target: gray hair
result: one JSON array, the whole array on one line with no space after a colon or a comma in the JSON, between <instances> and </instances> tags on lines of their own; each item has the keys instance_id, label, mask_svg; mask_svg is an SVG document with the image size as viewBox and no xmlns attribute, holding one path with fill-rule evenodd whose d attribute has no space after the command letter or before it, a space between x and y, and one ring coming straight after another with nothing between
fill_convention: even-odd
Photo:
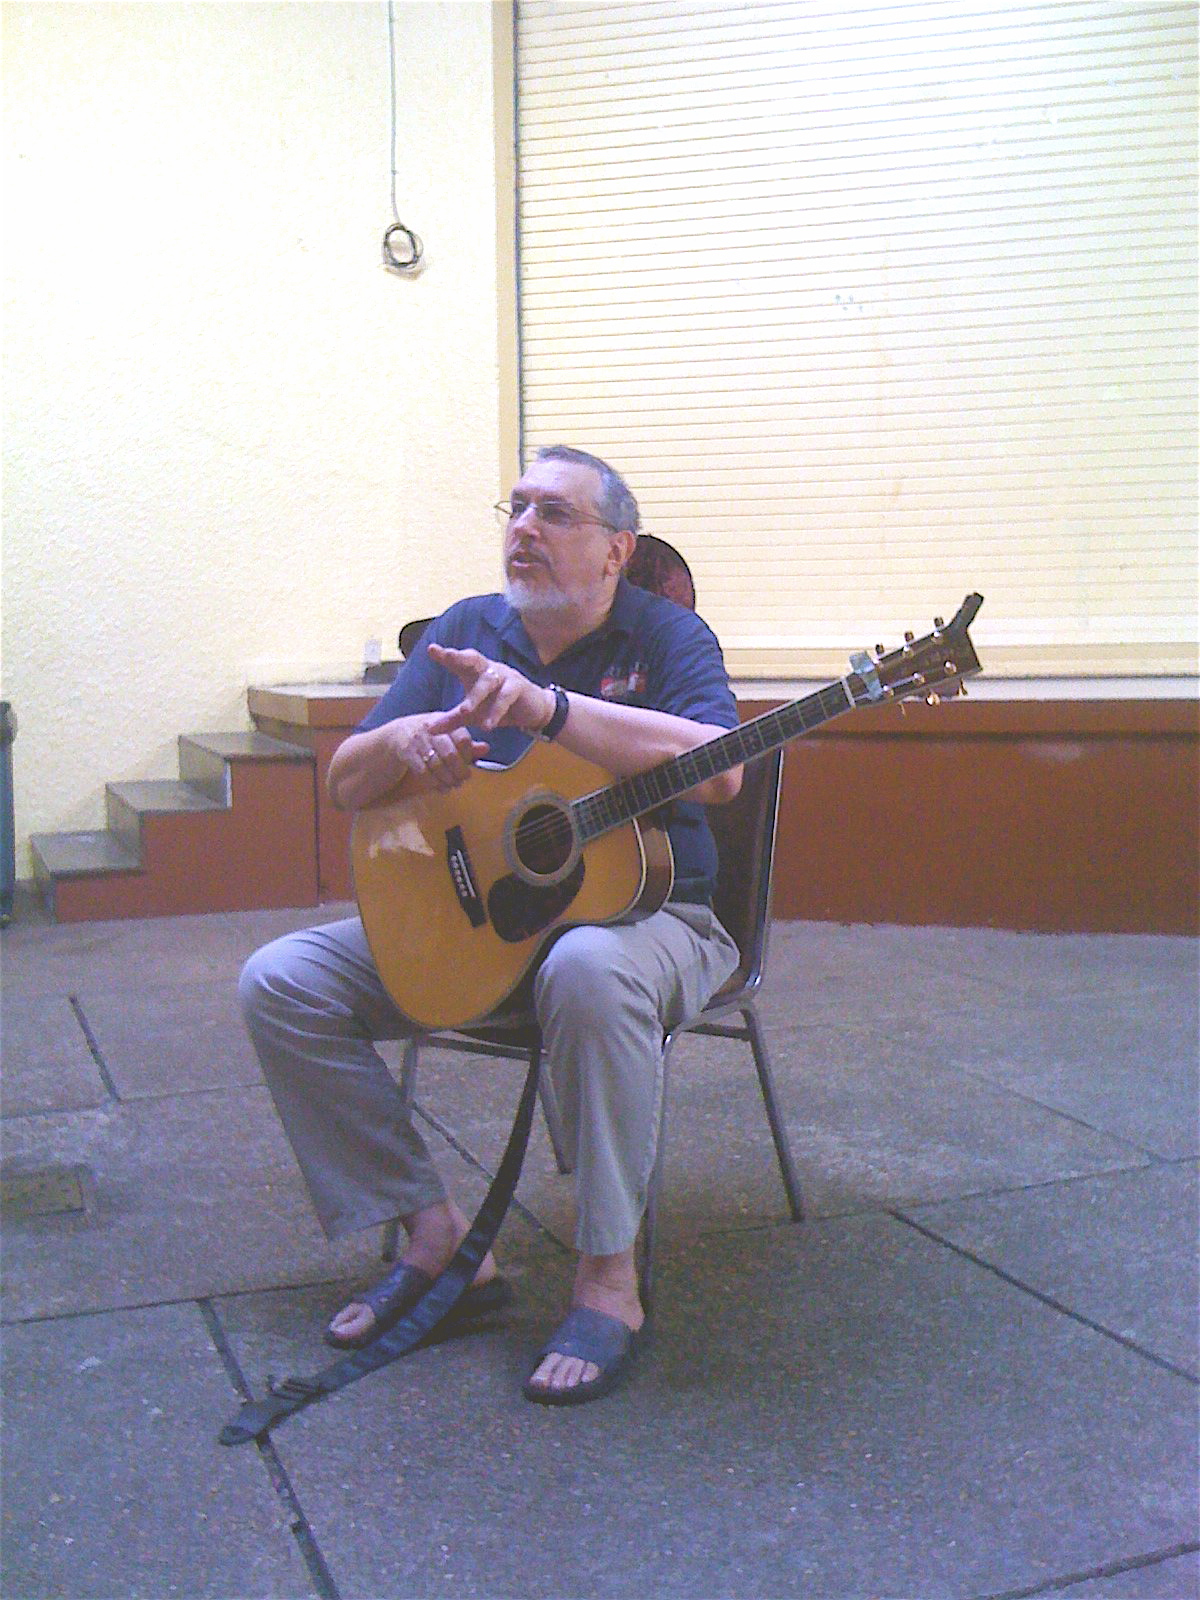
<instances>
[{"instance_id":1,"label":"gray hair","mask_svg":"<svg viewBox=\"0 0 1200 1600\"><path fill-rule=\"evenodd\" d=\"M640 514L636 499L621 475L605 461L584 451L564 445L552 445L538 450L536 460L559 460L592 468L601 478L601 490L597 503L597 512L604 521L619 531L630 531L636 534L640 527Z\"/></svg>"}]
</instances>

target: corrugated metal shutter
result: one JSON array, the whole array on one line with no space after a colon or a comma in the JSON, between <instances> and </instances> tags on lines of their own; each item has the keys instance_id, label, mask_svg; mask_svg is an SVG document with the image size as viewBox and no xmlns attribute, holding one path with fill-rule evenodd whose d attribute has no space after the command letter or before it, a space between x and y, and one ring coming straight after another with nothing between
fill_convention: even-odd
<instances>
[{"instance_id":1,"label":"corrugated metal shutter","mask_svg":"<svg viewBox=\"0 0 1200 1600\"><path fill-rule=\"evenodd\" d=\"M843 671L845 648L894 639L979 587L988 600L975 631L992 672L1091 674L1194 672L1196 591L1196 8L1186 5L936 3L837 7L787 3L520 4L516 13L523 444L526 458L546 442L573 442L613 460L640 495L647 529L681 547L736 674L778 677Z\"/></svg>"}]
</instances>

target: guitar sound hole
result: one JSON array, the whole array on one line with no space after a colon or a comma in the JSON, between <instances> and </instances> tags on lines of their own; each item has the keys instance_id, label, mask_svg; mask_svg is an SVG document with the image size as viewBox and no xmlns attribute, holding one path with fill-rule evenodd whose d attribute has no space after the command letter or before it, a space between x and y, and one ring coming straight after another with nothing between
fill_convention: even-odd
<instances>
[{"instance_id":1,"label":"guitar sound hole","mask_svg":"<svg viewBox=\"0 0 1200 1600\"><path fill-rule=\"evenodd\" d=\"M519 821L515 831L515 848L518 859L526 870L539 877L548 877L559 871L570 857L573 844L572 829L568 818L562 811L552 806L543 804L531 807Z\"/></svg>"}]
</instances>

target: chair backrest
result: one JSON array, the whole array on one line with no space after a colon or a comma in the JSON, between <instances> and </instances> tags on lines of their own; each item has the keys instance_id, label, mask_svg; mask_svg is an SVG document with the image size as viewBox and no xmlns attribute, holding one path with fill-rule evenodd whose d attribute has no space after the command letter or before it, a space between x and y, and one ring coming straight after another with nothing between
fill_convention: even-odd
<instances>
[{"instance_id":1,"label":"chair backrest","mask_svg":"<svg viewBox=\"0 0 1200 1600\"><path fill-rule=\"evenodd\" d=\"M398 636L398 647L401 657L406 660L419 642L422 635L434 619L429 617L421 619L415 619L405 624L401 629Z\"/></svg>"},{"instance_id":2,"label":"chair backrest","mask_svg":"<svg viewBox=\"0 0 1200 1600\"><path fill-rule=\"evenodd\" d=\"M696 610L696 599L694 581L688 565L678 550L668 542L654 535L640 533L634 551L625 569L625 577L633 585L665 597L688 609Z\"/></svg>"},{"instance_id":3,"label":"chair backrest","mask_svg":"<svg viewBox=\"0 0 1200 1600\"><path fill-rule=\"evenodd\" d=\"M782 748L745 766L741 790L732 802L708 808L707 816L718 847L719 867L713 905L717 915L738 946L741 956L738 971L721 992L725 998L735 988L740 992L754 991L761 981L770 921L774 854L783 760Z\"/></svg>"}]
</instances>

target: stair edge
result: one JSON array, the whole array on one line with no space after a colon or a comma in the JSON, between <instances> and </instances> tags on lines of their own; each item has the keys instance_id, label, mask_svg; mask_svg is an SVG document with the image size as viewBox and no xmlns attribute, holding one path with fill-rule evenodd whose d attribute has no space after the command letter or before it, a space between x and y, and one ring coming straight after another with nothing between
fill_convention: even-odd
<instances>
[{"instance_id":1,"label":"stair edge","mask_svg":"<svg viewBox=\"0 0 1200 1600\"><path fill-rule=\"evenodd\" d=\"M144 870L140 853L125 842L125 835L109 829L71 830L31 835L29 842L34 861L35 876L49 880L140 873ZM62 852L78 851L77 861L61 860ZM94 852L97 860L88 861L84 858Z\"/></svg>"}]
</instances>

